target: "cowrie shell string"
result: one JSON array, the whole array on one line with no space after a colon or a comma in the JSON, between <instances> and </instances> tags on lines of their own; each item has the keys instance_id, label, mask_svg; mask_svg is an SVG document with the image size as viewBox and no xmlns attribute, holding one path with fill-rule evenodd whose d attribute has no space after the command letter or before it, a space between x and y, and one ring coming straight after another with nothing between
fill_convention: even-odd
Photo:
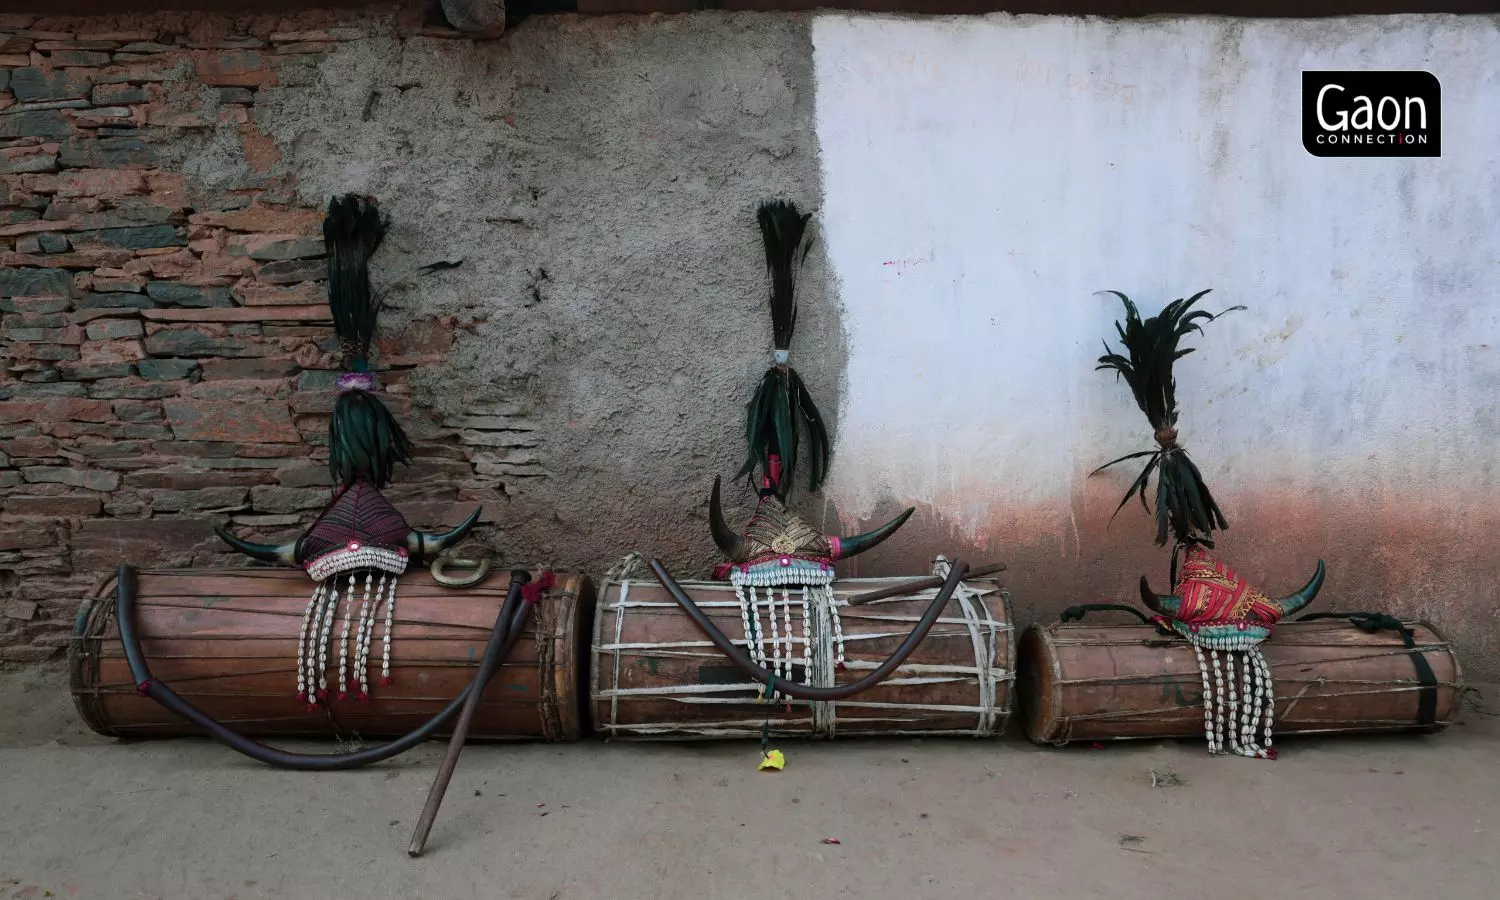
<instances>
[{"instance_id":1,"label":"cowrie shell string","mask_svg":"<svg viewBox=\"0 0 1500 900\"><path fill-rule=\"evenodd\" d=\"M382 684L391 684L391 652L398 573L372 568L331 574L317 583L303 613L297 641L297 699L313 708L328 701L329 670L333 665L329 645L338 624L337 699L348 699L351 692L361 701L370 694L370 655L378 620L384 618L380 668ZM341 602L343 607L341 624L337 622Z\"/></svg>"}]
</instances>

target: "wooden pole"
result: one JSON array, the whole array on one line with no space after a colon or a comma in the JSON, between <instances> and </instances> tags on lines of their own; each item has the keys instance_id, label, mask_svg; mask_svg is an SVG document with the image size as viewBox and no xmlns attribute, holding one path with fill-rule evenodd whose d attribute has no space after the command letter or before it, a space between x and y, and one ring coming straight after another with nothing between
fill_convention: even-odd
<instances>
[{"instance_id":1,"label":"wooden pole","mask_svg":"<svg viewBox=\"0 0 1500 900\"><path fill-rule=\"evenodd\" d=\"M409 857L420 857L454 772L481 695L493 668L501 663L506 653L500 652L493 661L487 656L475 678L475 688L468 697L461 711L446 752L419 819L408 849ZM529 573L523 570L513 570L507 599L497 616L496 630L505 630L502 646L511 642L511 638L524 626L527 609L523 606L522 616L514 617L515 601L525 583L530 580ZM518 619L512 624L511 618Z\"/></svg>"},{"instance_id":2,"label":"wooden pole","mask_svg":"<svg viewBox=\"0 0 1500 900\"><path fill-rule=\"evenodd\" d=\"M847 601L850 606L866 604L874 601L902 595L931 588L941 587L945 581L943 577L929 576L858 595ZM964 580L970 580L1005 571L1007 566L1002 563L996 563L969 570Z\"/></svg>"}]
</instances>

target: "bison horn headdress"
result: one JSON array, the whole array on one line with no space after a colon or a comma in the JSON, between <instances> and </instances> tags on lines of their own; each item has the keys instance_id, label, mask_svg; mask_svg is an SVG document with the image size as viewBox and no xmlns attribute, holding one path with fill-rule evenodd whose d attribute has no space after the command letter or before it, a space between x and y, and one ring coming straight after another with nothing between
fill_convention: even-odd
<instances>
[{"instance_id":1,"label":"bison horn headdress","mask_svg":"<svg viewBox=\"0 0 1500 900\"><path fill-rule=\"evenodd\" d=\"M398 577L412 564L422 565L467 535L481 515L478 509L456 528L435 534L413 530L398 510L379 492L390 480L396 463L410 464L414 447L378 395L380 387L370 366L370 351L380 303L371 290L368 266L388 227L372 200L350 194L331 200L323 227L327 253L329 304L346 365L329 428L329 470L335 486L333 497L309 528L295 541L280 546L247 542L218 527L215 532L235 549L257 560L301 567L317 583L305 610L299 637L297 697L314 705L328 698L329 650L341 600L345 609L337 641L339 647L337 685L339 700L353 688L363 700L369 693L369 655L377 618L383 618L381 678L387 685L391 679L391 640Z\"/></svg>"},{"instance_id":2,"label":"bison horn headdress","mask_svg":"<svg viewBox=\"0 0 1500 900\"><path fill-rule=\"evenodd\" d=\"M915 511L909 508L877 529L849 537L825 535L782 505L774 496L774 484L764 483L758 507L741 532L735 533L724 519L721 503L720 481L716 477L710 499L710 524L714 541L729 560L716 569L715 577L728 577L735 588L753 659L766 665L765 638L772 640L771 658L775 655L777 616L780 609L785 643L791 646L791 607L799 604L804 633L802 644L805 656L810 656L811 643L806 634L810 614L825 615L831 628L835 670L845 669L844 644L838 604L832 588L836 562L873 548L895 533ZM791 677L793 664L787 659L784 669L773 669L780 676ZM762 612L769 618L769 628L761 628Z\"/></svg>"},{"instance_id":3,"label":"bison horn headdress","mask_svg":"<svg viewBox=\"0 0 1500 900\"><path fill-rule=\"evenodd\" d=\"M1226 312L1244 309L1238 305L1216 315L1193 307L1208 291L1169 303L1158 315L1142 320L1134 303L1123 294L1111 291L1125 304L1125 323L1115 325L1125 352L1116 354L1107 344L1096 368L1115 371L1128 385L1153 429L1158 449L1136 452L1105 464L1098 471L1128 460L1146 458L1145 464L1115 511L1122 509L1137 494L1149 514L1146 495L1151 474L1157 477L1155 501L1156 543L1163 546L1172 536L1172 595L1154 594L1143 575L1140 585L1143 604L1158 614L1151 619L1160 627L1181 636L1194 645L1204 689L1205 731L1210 751L1273 759L1272 735L1275 713L1271 672L1258 646L1270 637L1277 622L1310 604L1323 584L1325 569L1321 559L1311 579L1299 592L1273 599L1253 587L1231 567L1211 555L1213 532L1229 526L1196 466L1179 443L1173 362L1194 350L1177 348L1182 338ZM1184 558L1179 572L1178 553Z\"/></svg>"},{"instance_id":4,"label":"bison horn headdress","mask_svg":"<svg viewBox=\"0 0 1500 900\"><path fill-rule=\"evenodd\" d=\"M737 532L724 519L719 478L715 479L709 503L709 525L714 541L727 559L713 573L733 583L741 613L746 655L712 623L659 562L651 563L656 576L705 633L740 667L771 690L772 697L788 696L817 701L850 696L882 680L904 660L926 634L967 568L957 563L923 619L887 662L855 683L834 686L831 673L845 668L840 604L834 595L835 563L871 549L893 535L915 511L910 508L873 531L846 537L823 534L785 505L798 462L799 431L808 433L810 487L816 491L826 476L831 453L825 427L804 383L789 364L790 343L796 318L795 275L808 250L807 216L790 203L778 201L761 205L758 214L771 281L771 306L774 330L774 361L748 406L746 435L750 454L740 476L760 470L758 507L743 529ZM832 646L826 666L813 660L813 645ZM794 607L799 614L802 636L795 636ZM800 664L793 649L800 644Z\"/></svg>"},{"instance_id":5,"label":"bison horn headdress","mask_svg":"<svg viewBox=\"0 0 1500 900\"><path fill-rule=\"evenodd\" d=\"M808 489L816 491L825 481L832 453L824 422L803 380L790 364L790 348L797 318L796 277L813 243L807 227L811 215L800 212L794 203L779 200L762 204L757 212L770 282L770 306L773 329L773 366L765 373L747 408L748 459L738 475L747 476L760 469L760 503L741 533L734 532L724 519L718 478L711 493L709 522L714 541L728 560L715 571L716 578L727 575L735 586L745 621L756 632L762 604L774 622L777 613L776 590L779 586L784 613L789 612L792 588L800 588L804 627L813 604L823 606L833 626L837 669L844 666L842 632L831 586L835 576L834 563L874 547L895 532L912 513L911 508L876 530L848 538L823 535L785 506L798 466L802 431L808 433ZM764 665L765 653L751 652Z\"/></svg>"}]
</instances>

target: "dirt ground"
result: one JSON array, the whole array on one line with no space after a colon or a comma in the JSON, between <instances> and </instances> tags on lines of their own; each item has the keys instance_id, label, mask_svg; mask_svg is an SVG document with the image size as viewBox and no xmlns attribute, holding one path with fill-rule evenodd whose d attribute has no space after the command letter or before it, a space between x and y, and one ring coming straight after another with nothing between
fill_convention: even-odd
<instances>
[{"instance_id":1,"label":"dirt ground","mask_svg":"<svg viewBox=\"0 0 1500 900\"><path fill-rule=\"evenodd\" d=\"M367 771L310 775L272 771L202 739L120 743L88 733L72 709L61 668L0 672L0 899L17 898L518 898L543 900L721 898L1138 898L1494 898L1500 873L1500 702L1493 686L1472 696L1462 724L1436 736L1282 741L1276 763L1212 757L1192 741L1043 750L1013 736L998 742L935 739L782 745L789 763L782 773L757 772L753 743L472 746L465 751L423 858L404 853L442 748L434 743Z\"/></svg>"}]
</instances>

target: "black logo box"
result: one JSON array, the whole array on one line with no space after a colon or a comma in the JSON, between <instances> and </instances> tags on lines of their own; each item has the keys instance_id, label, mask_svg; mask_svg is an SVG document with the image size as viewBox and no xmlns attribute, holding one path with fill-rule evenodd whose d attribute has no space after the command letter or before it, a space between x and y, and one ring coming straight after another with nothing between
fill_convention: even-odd
<instances>
[{"instance_id":1,"label":"black logo box","mask_svg":"<svg viewBox=\"0 0 1500 900\"><path fill-rule=\"evenodd\" d=\"M1305 150L1318 157L1441 157L1441 87L1437 77L1426 71L1360 71L1356 72L1306 71L1302 72L1302 137Z\"/></svg>"}]
</instances>

